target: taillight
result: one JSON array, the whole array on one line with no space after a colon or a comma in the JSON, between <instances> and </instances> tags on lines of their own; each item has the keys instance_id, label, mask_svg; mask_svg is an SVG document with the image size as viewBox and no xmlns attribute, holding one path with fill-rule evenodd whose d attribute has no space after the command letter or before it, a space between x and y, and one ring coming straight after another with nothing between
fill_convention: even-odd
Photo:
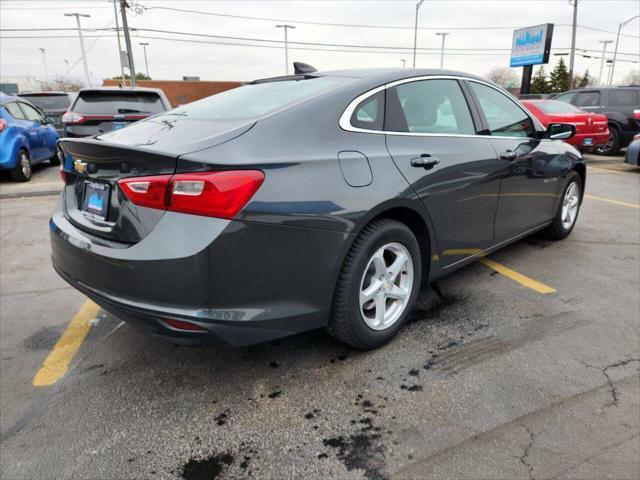
<instances>
[{"instance_id":1,"label":"taillight","mask_svg":"<svg viewBox=\"0 0 640 480\"><path fill-rule=\"evenodd\" d=\"M236 216L263 183L265 176L261 171L253 170L208 172L128 178L117 181L123 191L132 203L147 207L197 215L231 219Z\"/></svg>"},{"instance_id":2,"label":"taillight","mask_svg":"<svg viewBox=\"0 0 640 480\"><path fill-rule=\"evenodd\" d=\"M79 124L83 122L84 118L83 116L73 112L69 111L68 111L63 114L61 118L61 122L67 124Z\"/></svg>"},{"instance_id":3,"label":"taillight","mask_svg":"<svg viewBox=\"0 0 640 480\"><path fill-rule=\"evenodd\" d=\"M636 120L640 120L640 109L636 109L633 111L633 115Z\"/></svg>"},{"instance_id":4,"label":"taillight","mask_svg":"<svg viewBox=\"0 0 640 480\"><path fill-rule=\"evenodd\" d=\"M4 119L0 118L0 132L1 132L7 127L7 123Z\"/></svg>"},{"instance_id":5,"label":"taillight","mask_svg":"<svg viewBox=\"0 0 640 480\"><path fill-rule=\"evenodd\" d=\"M62 161L60 165L60 171L59 171L61 179L62 179L63 183L67 184L66 183L66 172L64 169L64 161Z\"/></svg>"},{"instance_id":6,"label":"taillight","mask_svg":"<svg viewBox=\"0 0 640 480\"><path fill-rule=\"evenodd\" d=\"M178 330L184 331L199 332L206 332L207 330L194 323L179 320L171 319L163 319L162 322L173 329Z\"/></svg>"}]
</instances>

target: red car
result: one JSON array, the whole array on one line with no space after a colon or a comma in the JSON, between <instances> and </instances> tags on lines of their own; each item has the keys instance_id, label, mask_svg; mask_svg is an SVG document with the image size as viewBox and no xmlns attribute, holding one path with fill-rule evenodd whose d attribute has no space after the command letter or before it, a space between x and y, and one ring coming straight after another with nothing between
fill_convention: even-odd
<instances>
[{"instance_id":1,"label":"red car","mask_svg":"<svg viewBox=\"0 0 640 480\"><path fill-rule=\"evenodd\" d=\"M576 129L576 135L564 141L570 144L581 150L594 150L596 146L606 144L609 137L608 121L605 115L587 112L567 103L554 100L546 100L522 100L521 102L542 124L546 128L549 123L567 123L575 125Z\"/></svg>"}]
</instances>

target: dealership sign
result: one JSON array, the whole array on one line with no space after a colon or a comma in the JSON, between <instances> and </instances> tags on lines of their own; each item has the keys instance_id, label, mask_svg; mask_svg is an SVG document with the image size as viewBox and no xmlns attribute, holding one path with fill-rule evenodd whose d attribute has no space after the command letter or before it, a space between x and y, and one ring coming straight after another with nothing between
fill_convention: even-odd
<instances>
[{"instance_id":1,"label":"dealership sign","mask_svg":"<svg viewBox=\"0 0 640 480\"><path fill-rule=\"evenodd\" d=\"M512 45L510 67L517 67L548 63L554 24L543 24L539 25L520 29L514 31Z\"/></svg>"}]
</instances>

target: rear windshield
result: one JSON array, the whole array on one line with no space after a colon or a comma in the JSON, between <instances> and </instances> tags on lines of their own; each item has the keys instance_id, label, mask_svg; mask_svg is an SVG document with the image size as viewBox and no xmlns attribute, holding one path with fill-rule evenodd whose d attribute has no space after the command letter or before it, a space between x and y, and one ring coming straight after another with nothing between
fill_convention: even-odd
<instances>
[{"instance_id":1,"label":"rear windshield","mask_svg":"<svg viewBox=\"0 0 640 480\"><path fill-rule=\"evenodd\" d=\"M116 91L112 92L102 91L91 91L80 93L73 107L74 112L82 114L107 115L124 114L154 114L165 111L160 96L154 92L124 92Z\"/></svg>"},{"instance_id":2,"label":"rear windshield","mask_svg":"<svg viewBox=\"0 0 640 480\"><path fill-rule=\"evenodd\" d=\"M181 117L197 120L211 120L251 118L259 117L296 102L309 98L338 84L344 78L334 77L322 77L318 78L278 81L246 85L217 94L175 109L166 115L171 116L177 115Z\"/></svg>"},{"instance_id":3,"label":"rear windshield","mask_svg":"<svg viewBox=\"0 0 640 480\"><path fill-rule=\"evenodd\" d=\"M68 95L24 95L19 95L42 110L54 110L59 109L61 110L69 108L70 102Z\"/></svg>"},{"instance_id":4,"label":"rear windshield","mask_svg":"<svg viewBox=\"0 0 640 480\"><path fill-rule=\"evenodd\" d=\"M576 107L568 103L562 102L563 101L547 100L549 101L533 102L531 103L538 108L543 112L547 114L579 113L584 113L583 111Z\"/></svg>"}]
</instances>

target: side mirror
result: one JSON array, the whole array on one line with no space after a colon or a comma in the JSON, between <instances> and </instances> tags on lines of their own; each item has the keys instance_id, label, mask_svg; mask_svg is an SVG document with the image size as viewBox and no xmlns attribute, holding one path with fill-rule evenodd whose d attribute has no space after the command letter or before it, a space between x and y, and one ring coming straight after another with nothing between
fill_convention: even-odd
<instances>
[{"instance_id":1,"label":"side mirror","mask_svg":"<svg viewBox=\"0 0 640 480\"><path fill-rule=\"evenodd\" d=\"M553 140L560 139L566 139L570 138L574 136L576 132L576 128L573 124L555 123L550 123L547 127L546 133L546 137Z\"/></svg>"},{"instance_id":2,"label":"side mirror","mask_svg":"<svg viewBox=\"0 0 640 480\"><path fill-rule=\"evenodd\" d=\"M54 124L55 122L56 121L52 118L47 116L44 119L44 124Z\"/></svg>"}]
</instances>

